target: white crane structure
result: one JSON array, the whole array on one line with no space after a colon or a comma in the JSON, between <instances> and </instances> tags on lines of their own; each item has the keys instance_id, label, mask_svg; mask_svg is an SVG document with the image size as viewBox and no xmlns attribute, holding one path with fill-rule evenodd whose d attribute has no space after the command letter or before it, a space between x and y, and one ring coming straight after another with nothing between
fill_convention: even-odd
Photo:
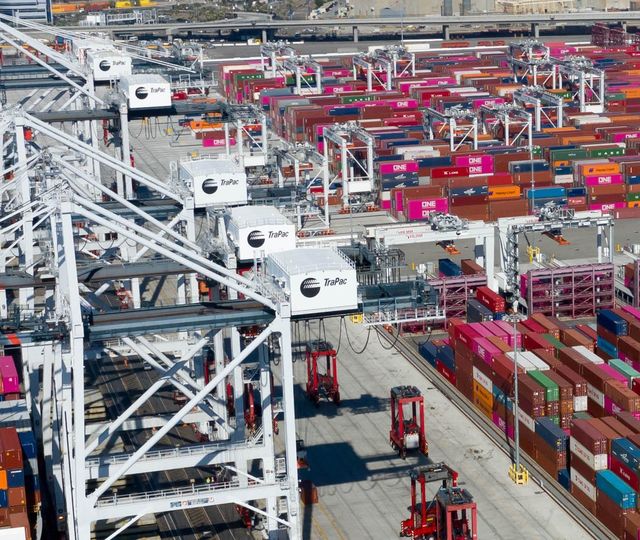
<instances>
[{"instance_id":1,"label":"white crane structure","mask_svg":"<svg viewBox=\"0 0 640 540\"><path fill-rule=\"evenodd\" d=\"M45 451L47 474L53 485L53 499L60 526L72 540L89 540L92 523L102 520L126 520L111 539L147 514L230 503L245 507L264 517L265 529L272 539L285 531L288 538L300 539L290 315L287 297L267 281L251 281L207 259L196 242L191 194L175 193L168 185L55 128L19 108L9 107L0 112L0 129L5 145L15 146L14 179L2 188L4 202L0 238L3 243L2 271L18 256L23 268L19 319L25 324L36 323L22 341L24 376L28 407L36 426L35 432ZM123 313L134 319L121 321L122 312L100 314L100 295L112 286L109 278L94 292L79 280L80 260L90 254L114 276L119 268L144 264L150 254L181 267L175 306L159 319L135 319L138 309ZM158 378L114 419L96 423L85 419L86 373L94 363L114 354L121 357L138 356L156 372ZM263 408L261 428L249 433L245 431L241 393L235 395L235 418L225 408L224 387L229 378L239 391L245 380L246 359L257 352L259 360L254 369L261 380L269 380L275 365L269 358L277 354L282 396L284 454L276 457L273 426L274 409L269 383L260 387ZM144 211L78 167L76 160L93 159L103 166L129 176L173 203L175 209L167 224ZM219 465L229 473L225 480L152 491L118 490L120 479L151 472ZM196 273L226 288L230 301L242 294L249 304L231 316L199 307ZM163 416L139 416L140 409L155 392L169 384L186 397L176 412ZM159 449L157 444L172 428L195 423L210 442ZM122 432L143 429L152 430L145 442L133 450L113 453L108 443ZM206 347L214 351L215 373L206 382L202 369ZM242 341L239 330L245 323L266 325L253 340ZM46 151L24 137L25 128L53 142ZM53 277L44 293L46 302L38 301L44 275ZM95 191L112 200L109 206L96 201ZM100 240L106 232L114 239L108 250ZM155 337L159 325L165 325L163 340ZM231 353L225 353L224 339L230 339ZM6 313L8 301L3 293L1 304ZM141 304L134 291L134 308ZM165 263L153 263L157 272ZM251 463L260 463L259 474Z\"/></svg>"}]
</instances>

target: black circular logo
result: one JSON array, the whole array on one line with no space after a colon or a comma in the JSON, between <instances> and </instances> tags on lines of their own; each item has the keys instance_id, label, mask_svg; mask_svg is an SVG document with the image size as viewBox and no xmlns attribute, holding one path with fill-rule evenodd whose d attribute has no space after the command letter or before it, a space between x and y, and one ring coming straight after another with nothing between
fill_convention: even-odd
<instances>
[{"instance_id":1,"label":"black circular logo","mask_svg":"<svg viewBox=\"0 0 640 540\"><path fill-rule=\"evenodd\" d=\"M300 291L304 296L308 298L312 298L316 296L320 291L320 283L314 278L308 278L303 280L300 286Z\"/></svg>"},{"instance_id":2,"label":"black circular logo","mask_svg":"<svg viewBox=\"0 0 640 540\"><path fill-rule=\"evenodd\" d=\"M111 67L111 62L108 60L102 60L99 64L99 69L104 72L108 72Z\"/></svg>"},{"instance_id":3,"label":"black circular logo","mask_svg":"<svg viewBox=\"0 0 640 540\"><path fill-rule=\"evenodd\" d=\"M263 232L258 230L256 230L249 233L247 239L249 245L254 248L259 248L264 244L265 240L265 236Z\"/></svg>"},{"instance_id":4,"label":"black circular logo","mask_svg":"<svg viewBox=\"0 0 640 540\"><path fill-rule=\"evenodd\" d=\"M211 195L216 193L218 189L218 184L217 180L213 179L207 179L203 181L202 185L202 189L204 193L209 194Z\"/></svg>"},{"instance_id":5,"label":"black circular logo","mask_svg":"<svg viewBox=\"0 0 640 540\"><path fill-rule=\"evenodd\" d=\"M135 95L138 99L142 100L147 98L149 94L148 90L144 87L138 87L135 91Z\"/></svg>"}]
</instances>

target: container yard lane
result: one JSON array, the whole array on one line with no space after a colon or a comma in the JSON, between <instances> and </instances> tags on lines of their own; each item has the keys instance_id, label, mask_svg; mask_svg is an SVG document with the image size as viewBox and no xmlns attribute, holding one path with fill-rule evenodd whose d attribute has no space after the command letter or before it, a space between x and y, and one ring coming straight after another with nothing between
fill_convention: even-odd
<instances>
[{"instance_id":1,"label":"container yard lane","mask_svg":"<svg viewBox=\"0 0 640 540\"><path fill-rule=\"evenodd\" d=\"M488 437L465 416L397 351L378 339L376 331L348 322L340 333L337 318L326 322L326 337L338 350L341 403L338 407L322 398L317 408L308 400L304 392L305 366L302 360L295 363L298 433L305 443L310 470L302 472L301 477L311 479L318 488L319 504L303 506L305 538L353 538L388 539L398 537L401 521L409 517L410 491L409 472L417 465L426 464L427 460L410 453L404 461L389 445L390 412L389 393L392 386L411 384L417 386L425 397L426 427L430 458L434 461L443 461L459 473L460 482L474 497L478 505L479 523L478 537L484 539L522 539L577 540L592 538L556 502L533 482L526 486L516 487L508 476L509 460Z\"/></svg>"}]
</instances>

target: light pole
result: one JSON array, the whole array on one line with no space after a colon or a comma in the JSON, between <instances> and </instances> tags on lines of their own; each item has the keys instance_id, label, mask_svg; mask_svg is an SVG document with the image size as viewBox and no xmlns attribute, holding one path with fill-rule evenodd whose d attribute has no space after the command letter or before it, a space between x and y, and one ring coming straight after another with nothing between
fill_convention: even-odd
<instances>
[{"instance_id":1,"label":"light pole","mask_svg":"<svg viewBox=\"0 0 640 540\"><path fill-rule=\"evenodd\" d=\"M517 326L518 322L523 318L518 312L518 296L516 292L513 310L512 314L506 317L506 320L513 323L513 345L514 377L514 442L515 448L514 457L514 461L509 469L509 475L513 482L519 485L523 485L528 483L528 471L520 462L519 420L519 410L518 363Z\"/></svg>"}]
</instances>

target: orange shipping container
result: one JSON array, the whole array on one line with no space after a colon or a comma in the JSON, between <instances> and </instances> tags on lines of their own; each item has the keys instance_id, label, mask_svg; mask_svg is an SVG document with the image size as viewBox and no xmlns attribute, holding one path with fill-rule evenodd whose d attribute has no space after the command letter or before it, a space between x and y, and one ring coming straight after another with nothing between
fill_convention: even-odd
<instances>
[{"instance_id":1,"label":"orange shipping container","mask_svg":"<svg viewBox=\"0 0 640 540\"><path fill-rule=\"evenodd\" d=\"M640 88L620 88L620 92L624 94L626 98L640 98Z\"/></svg>"},{"instance_id":2,"label":"orange shipping container","mask_svg":"<svg viewBox=\"0 0 640 540\"><path fill-rule=\"evenodd\" d=\"M519 198L521 193L521 188L518 186L508 185L510 186L493 186L489 188L489 200L498 200Z\"/></svg>"},{"instance_id":3,"label":"orange shipping container","mask_svg":"<svg viewBox=\"0 0 640 540\"><path fill-rule=\"evenodd\" d=\"M631 208L640 208L640 201L631 201L633 202L628 202L628 207Z\"/></svg>"},{"instance_id":4,"label":"orange shipping container","mask_svg":"<svg viewBox=\"0 0 640 540\"><path fill-rule=\"evenodd\" d=\"M7 480L7 474L6 470L2 469L1 471L0 469L0 489L5 491L8 487Z\"/></svg>"},{"instance_id":5,"label":"orange shipping container","mask_svg":"<svg viewBox=\"0 0 640 540\"><path fill-rule=\"evenodd\" d=\"M568 127L564 127L560 128L559 127L549 128L543 128L542 131L544 133L560 133L573 132L577 131L576 127L572 126L566 126Z\"/></svg>"},{"instance_id":6,"label":"orange shipping container","mask_svg":"<svg viewBox=\"0 0 640 540\"><path fill-rule=\"evenodd\" d=\"M584 176L589 175L601 175L616 174L620 172L620 165L617 163L593 163L591 164L584 164L580 166L580 174Z\"/></svg>"}]
</instances>

